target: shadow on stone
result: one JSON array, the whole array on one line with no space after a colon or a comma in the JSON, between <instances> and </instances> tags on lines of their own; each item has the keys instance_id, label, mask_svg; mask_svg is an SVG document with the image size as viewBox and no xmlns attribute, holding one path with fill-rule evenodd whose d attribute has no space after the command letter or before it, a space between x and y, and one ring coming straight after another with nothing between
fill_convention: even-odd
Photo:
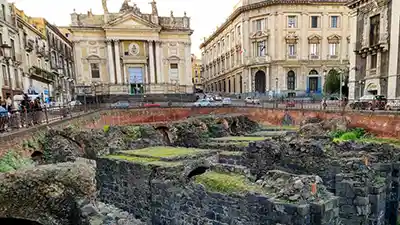
<instances>
[{"instance_id":1,"label":"shadow on stone","mask_svg":"<svg viewBox=\"0 0 400 225\"><path fill-rule=\"evenodd\" d=\"M14 224L23 225L43 225L39 223L33 221L20 219L10 218L0 218L0 224L5 225L16 225Z\"/></svg>"}]
</instances>

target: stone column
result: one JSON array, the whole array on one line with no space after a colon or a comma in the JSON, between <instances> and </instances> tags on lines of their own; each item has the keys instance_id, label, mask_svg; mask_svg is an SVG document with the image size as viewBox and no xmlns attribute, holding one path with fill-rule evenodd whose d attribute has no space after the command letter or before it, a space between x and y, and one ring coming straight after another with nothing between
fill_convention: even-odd
<instances>
[{"instance_id":1,"label":"stone column","mask_svg":"<svg viewBox=\"0 0 400 225\"><path fill-rule=\"evenodd\" d=\"M148 42L149 46L149 56L150 72L150 83L153 84L155 83L155 73L154 54L153 45L153 41L150 41Z\"/></svg>"},{"instance_id":2,"label":"stone column","mask_svg":"<svg viewBox=\"0 0 400 225\"><path fill-rule=\"evenodd\" d=\"M252 80L252 73L251 68L248 68L247 74L248 82L247 80L248 86L248 91L249 93L252 92L253 85ZM244 69L244 73L246 74L246 72Z\"/></svg>"},{"instance_id":3,"label":"stone column","mask_svg":"<svg viewBox=\"0 0 400 225\"><path fill-rule=\"evenodd\" d=\"M155 61L156 59L156 66L157 78L158 83L164 83L164 76L162 72L162 65L161 48L161 41L157 41L155 42L156 48L156 56Z\"/></svg>"},{"instance_id":4,"label":"stone column","mask_svg":"<svg viewBox=\"0 0 400 225\"><path fill-rule=\"evenodd\" d=\"M123 83L121 70L120 53L120 49L119 40L114 40L115 56L116 71L117 79L117 84L121 84Z\"/></svg>"},{"instance_id":5,"label":"stone column","mask_svg":"<svg viewBox=\"0 0 400 225\"><path fill-rule=\"evenodd\" d=\"M186 43L185 41L184 45L185 49L185 60L186 58L185 65L185 73L184 77L183 84L187 86L193 85L192 82L192 75L191 52L191 43Z\"/></svg>"},{"instance_id":6,"label":"stone column","mask_svg":"<svg viewBox=\"0 0 400 225\"><path fill-rule=\"evenodd\" d=\"M114 60L112 48L112 40L106 40L107 48L107 58L108 62L109 76L110 76L109 79L110 84L115 84L115 77Z\"/></svg>"},{"instance_id":7,"label":"stone column","mask_svg":"<svg viewBox=\"0 0 400 225\"><path fill-rule=\"evenodd\" d=\"M355 93L359 90L357 90L356 85L356 74L356 66L357 68L356 61L356 56L355 51L354 53L356 43L356 41L363 37L357 37L357 14L353 11L349 16L350 27L351 27L355 28L350 30L350 36L349 57L350 66L349 75L349 85L348 83L349 89L349 100L354 100L358 94Z\"/></svg>"}]
</instances>

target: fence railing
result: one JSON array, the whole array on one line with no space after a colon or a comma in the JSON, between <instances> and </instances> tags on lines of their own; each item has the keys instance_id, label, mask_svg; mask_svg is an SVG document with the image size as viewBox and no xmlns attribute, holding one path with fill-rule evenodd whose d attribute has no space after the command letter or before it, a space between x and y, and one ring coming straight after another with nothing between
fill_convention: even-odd
<instances>
[{"instance_id":1,"label":"fence railing","mask_svg":"<svg viewBox=\"0 0 400 225\"><path fill-rule=\"evenodd\" d=\"M270 109L293 110L331 111L344 113L351 112L364 112L381 113L400 114L400 100L388 100L389 104L383 104L380 102L368 102L364 103L356 102L329 101L311 100L271 100L248 102L242 99L232 99L229 105L221 101L210 102L202 105L196 105L195 103L179 101L170 102L146 102L140 101L123 102L123 104L113 103L115 104L104 103L86 104L73 106L57 107L44 107L40 109L13 111L6 113L0 113L0 133L4 136L8 133L45 124L50 124L57 121L69 118L82 116L97 110L110 109L159 108L182 107L230 107L265 108Z\"/></svg>"}]
</instances>

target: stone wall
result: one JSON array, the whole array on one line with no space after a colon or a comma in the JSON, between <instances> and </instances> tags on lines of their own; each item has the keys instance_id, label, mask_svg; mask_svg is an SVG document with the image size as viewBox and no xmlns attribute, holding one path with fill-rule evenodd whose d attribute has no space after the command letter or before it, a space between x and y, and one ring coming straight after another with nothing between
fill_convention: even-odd
<instances>
[{"instance_id":1,"label":"stone wall","mask_svg":"<svg viewBox=\"0 0 400 225\"><path fill-rule=\"evenodd\" d=\"M138 109L124 110L104 111L99 121L97 121L98 129L104 125L120 125L164 122L182 120L186 118L200 115L217 114L242 114L247 116L253 120L264 124L277 125L281 125L285 122L289 121L294 125L299 125L304 118L311 117L318 117L322 119L327 119L344 116L350 121L350 127L361 127L381 137L389 137L400 138L400 115L396 113L384 112L343 112L318 111L308 110L294 110L272 109L249 107L225 107L223 108L158 108Z\"/></svg>"},{"instance_id":2,"label":"stone wall","mask_svg":"<svg viewBox=\"0 0 400 225\"><path fill-rule=\"evenodd\" d=\"M339 224L338 217L339 213L338 206L339 202L337 198L332 198L321 204L310 204L296 205L285 203L279 203L264 195L252 194L241 195L216 193L208 191L201 185L190 182L184 182L181 177L183 168L180 166L166 167L143 165L130 162L103 158L97 161L97 182L100 200L114 205L134 215L141 220L153 225L166 224L174 225L211 224L225 225L232 224L242 225L253 224L309 225L334 225Z\"/></svg>"}]
</instances>

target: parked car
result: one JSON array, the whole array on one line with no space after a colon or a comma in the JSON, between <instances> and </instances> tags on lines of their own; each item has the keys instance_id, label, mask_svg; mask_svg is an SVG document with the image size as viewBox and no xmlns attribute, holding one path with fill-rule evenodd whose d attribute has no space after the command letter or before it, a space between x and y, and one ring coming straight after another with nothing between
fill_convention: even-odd
<instances>
[{"instance_id":1,"label":"parked car","mask_svg":"<svg viewBox=\"0 0 400 225\"><path fill-rule=\"evenodd\" d=\"M380 95L364 95L358 100L354 102L350 103L350 105L349 105L351 109L355 109L368 110L366 109L373 110L377 109L381 110L384 110L386 106L387 100L384 96Z\"/></svg>"},{"instance_id":2,"label":"parked car","mask_svg":"<svg viewBox=\"0 0 400 225\"><path fill-rule=\"evenodd\" d=\"M217 95L212 98L216 101L222 101L223 100L221 96L217 96Z\"/></svg>"},{"instance_id":3,"label":"parked car","mask_svg":"<svg viewBox=\"0 0 400 225\"><path fill-rule=\"evenodd\" d=\"M291 108L296 106L296 101L292 99L288 99L290 100L287 100L285 104L286 108Z\"/></svg>"},{"instance_id":4,"label":"parked car","mask_svg":"<svg viewBox=\"0 0 400 225\"><path fill-rule=\"evenodd\" d=\"M400 100L390 100L392 101L388 101L385 107L386 110L400 110Z\"/></svg>"},{"instance_id":5,"label":"parked car","mask_svg":"<svg viewBox=\"0 0 400 225\"><path fill-rule=\"evenodd\" d=\"M74 100L76 101L72 101L68 103L68 106L72 108L76 107L74 106L79 106L83 105L80 101Z\"/></svg>"},{"instance_id":6,"label":"parked car","mask_svg":"<svg viewBox=\"0 0 400 225\"><path fill-rule=\"evenodd\" d=\"M226 106L231 105L232 105L232 103L231 98L224 98L222 101L222 105Z\"/></svg>"},{"instance_id":7,"label":"parked car","mask_svg":"<svg viewBox=\"0 0 400 225\"><path fill-rule=\"evenodd\" d=\"M128 101L120 101L116 102L112 104L111 103L111 108L118 108L120 109L125 108L129 108L129 104L130 105Z\"/></svg>"},{"instance_id":8,"label":"parked car","mask_svg":"<svg viewBox=\"0 0 400 225\"><path fill-rule=\"evenodd\" d=\"M249 97L248 96L245 100L245 104L260 104L260 100L255 98Z\"/></svg>"},{"instance_id":9,"label":"parked car","mask_svg":"<svg viewBox=\"0 0 400 225\"><path fill-rule=\"evenodd\" d=\"M193 103L193 106L198 107L207 107L211 106L211 102L209 100L205 99L201 99Z\"/></svg>"}]
</instances>

